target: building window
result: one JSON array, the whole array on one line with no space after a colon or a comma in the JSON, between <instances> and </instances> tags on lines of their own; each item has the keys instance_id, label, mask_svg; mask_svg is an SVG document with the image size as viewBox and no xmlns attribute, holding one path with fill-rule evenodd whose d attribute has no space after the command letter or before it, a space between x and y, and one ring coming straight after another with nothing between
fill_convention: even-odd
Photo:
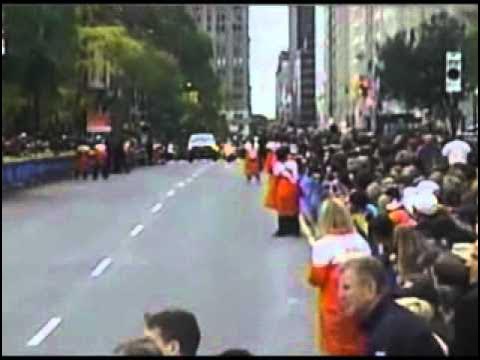
<instances>
[{"instance_id":1,"label":"building window","mask_svg":"<svg viewBox=\"0 0 480 360\"><path fill-rule=\"evenodd\" d=\"M226 58L224 57L221 57L217 58L217 66L218 68L225 67L226 65Z\"/></svg>"},{"instance_id":2,"label":"building window","mask_svg":"<svg viewBox=\"0 0 480 360\"><path fill-rule=\"evenodd\" d=\"M243 72L243 68L241 67L236 67L238 68L234 68L234 76L236 77L243 78L244 74Z\"/></svg>"},{"instance_id":3,"label":"building window","mask_svg":"<svg viewBox=\"0 0 480 360\"><path fill-rule=\"evenodd\" d=\"M241 56L241 48L237 46L234 46L233 51L233 55L234 57L238 57Z\"/></svg>"},{"instance_id":4,"label":"building window","mask_svg":"<svg viewBox=\"0 0 480 360\"><path fill-rule=\"evenodd\" d=\"M241 88L243 87L243 83L242 79L235 79L233 83L233 86L236 88Z\"/></svg>"}]
</instances>

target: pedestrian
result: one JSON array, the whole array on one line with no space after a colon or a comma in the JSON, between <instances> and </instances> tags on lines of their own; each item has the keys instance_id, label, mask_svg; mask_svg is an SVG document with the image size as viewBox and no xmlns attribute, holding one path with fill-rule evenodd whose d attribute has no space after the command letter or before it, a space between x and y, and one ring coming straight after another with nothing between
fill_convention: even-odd
<instances>
[{"instance_id":1,"label":"pedestrian","mask_svg":"<svg viewBox=\"0 0 480 360\"><path fill-rule=\"evenodd\" d=\"M386 207L386 209L390 218L395 225L395 226L400 225L414 226L416 224L414 220L405 207L405 205L402 201L402 195L398 187L392 186L385 192L391 199L390 203Z\"/></svg>"},{"instance_id":2,"label":"pedestrian","mask_svg":"<svg viewBox=\"0 0 480 360\"><path fill-rule=\"evenodd\" d=\"M403 225L400 225L395 228L393 245L396 256L396 266L399 277L401 283L409 283L411 276L414 276L423 273L425 269L422 266L419 260L422 255L427 251L427 244L421 233L416 230L415 227Z\"/></svg>"},{"instance_id":3,"label":"pedestrian","mask_svg":"<svg viewBox=\"0 0 480 360\"><path fill-rule=\"evenodd\" d=\"M260 162L257 148L253 145L248 142L245 146L245 154L244 173L248 182L250 182L253 177L257 179L257 183L261 183L260 172Z\"/></svg>"},{"instance_id":4,"label":"pedestrian","mask_svg":"<svg viewBox=\"0 0 480 360\"><path fill-rule=\"evenodd\" d=\"M449 165L452 166L457 163L466 164L468 163L468 158L469 154L472 150L471 146L463 140L459 139L453 139L446 143L442 149L442 155L448 158Z\"/></svg>"},{"instance_id":5,"label":"pedestrian","mask_svg":"<svg viewBox=\"0 0 480 360\"><path fill-rule=\"evenodd\" d=\"M146 337L137 338L128 340L122 343L115 348L114 353L115 355L126 356L163 356L162 352L151 338Z\"/></svg>"},{"instance_id":6,"label":"pedestrian","mask_svg":"<svg viewBox=\"0 0 480 360\"><path fill-rule=\"evenodd\" d=\"M151 131L150 131L147 133L146 144L145 144L148 162L148 165L151 166L154 164L154 144L153 137Z\"/></svg>"},{"instance_id":7,"label":"pedestrian","mask_svg":"<svg viewBox=\"0 0 480 360\"><path fill-rule=\"evenodd\" d=\"M349 198L349 202L350 210L354 224L358 232L367 240L369 236L369 223L372 219L378 215L376 207L369 203L369 199L365 191L359 190L355 190L350 193Z\"/></svg>"},{"instance_id":8,"label":"pedestrian","mask_svg":"<svg viewBox=\"0 0 480 360\"><path fill-rule=\"evenodd\" d=\"M313 244L312 249L311 271L309 280L312 285L318 288L321 294L319 298L317 320L320 326L321 334L318 345L330 355L359 355L363 353L363 342L361 334L358 330L354 318L344 316L338 298L338 282L341 265L348 258L354 256L367 256L371 253L368 243L356 231L350 213L344 204L339 199L331 198L324 201L320 209L319 230L320 238Z\"/></svg>"},{"instance_id":9,"label":"pedestrian","mask_svg":"<svg viewBox=\"0 0 480 360\"><path fill-rule=\"evenodd\" d=\"M475 234L459 226L445 208L441 206L436 196L427 192L418 194L413 200L414 217L417 223L417 230L424 235L424 237L434 239L439 247L450 250L455 243L473 243L475 240Z\"/></svg>"},{"instance_id":10,"label":"pedestrian","mask_svg":"<svg viewBox=\"0 0 480 360\"><path fill-rule=\"evenodd\" d=\"M435 166L441 162L442 154L434 136L430 134L424 136L424 143L417 152L417 156L418 162L424 175L430 174L433 170Z\"/></svg>"},{"instance_id":11,"label":"pedestrian","mask_svg":"<svg viewBox=\"0 0 480 360\"><path fill-rule=\"evenodd\" d=\"M340 281L339 295L345 316L357 317L366 340L364 356L444 356L445 353L431 329L419 318L414 314L396 303L389 293L385 269L380 261L372 256L348 260L343 266Z\"/></svg>"},{"instance_id":12,"label":"pedestrian","mask_svg":"<svg viewBox=\"0 0 480 360\"><path fill-rule=\"evenodd\" d=\"M101 135L97 135L95 139L94 149L95 151L95 162L93 172L93 177L96 181L99 172L101 172L102 176L105 180L109 178L109 159L108 161L109 156L107 147L105 141Z\"/></svg>"},{"instance_id":13,"label":"pedestrian","mask_svg":"<svg viewBox=\"0 0 480 360\"><path fill-rule=\"evenodd\" d=\"M76 149L75 165L74 176L76 180L80 175L85 180L87 179L89 170L89 160L88 155L90 150L90 146L88 145L86 141L82 140Z\"/></svg>"},{"instance_id":14,"label":"pedestrian","mask_svg":"<svg viewBox=\"0 0 480 360\"><path fill-rule=\"evenodd\" d=\"M299 195L300 213L311 227L318 223L318 209L320 205L321 192L320 175L312 169L307 167L306 163L302 163L301 170L301 175L298 184L300 193Z\"/></svg>"},{"instance_id":15,"label":"pedestrian","mask_svg":"<svg viewBox=\"0 0 480 360\"><path fill-rule=\"evenodd\" d=\"M470 287L463 297L461 297L455 308L454 330L455 334L455 339L453 347L453 356L467 356L478 357L478 271L478 239L474 246L471 254L471 258L468 262L468 266L470 270Z\"/></svg>"},{"instance_id":16,"label":"pedestrian","mask_svg":"<svg viewBox=\"0 0 480 360\"><path fill-rule=\"evenodd\" d=\"M298 172L298 166L295 160L289 156L289 151L288 147L282 147L277 152L277 160L273 167L273 174L276 178L275 193L275 198L274 202L276 211L278 215L278 231L273 235L279 237L286 236L300 236L299 209Z\"/></svg>"},{"instance_id":17,"label":"pedestrian","mask_svg":"<svg viewBox=\"0 0 480 360\"><path fill-rule=\"evenodd\" d=\"M200 330L195 316L191 313L183 310L172 309L166 310L156 314L145 314L144 318L145 320L144 335L149 338L153 339L164 355L169 356L173 355L180 356L196 356L200 342L201 336Z\"/></svg>"},{"instance_id":18,"label":"pedestrian","mask_svg":"<svg viewBox=\"0 0 480 360\"><path fill-rule=\"evenodd\" d=\"M277 177L273 175L273 167L277 160L276 153L278 149L276 143L272 141L272 142L267 143L267 156L265 161L263 170L268 177L268 181L264 201L264 206L269 209L275 210L275 197L277 185Z\"/></svg>"},{"instance_id":19,"label":"pedestrian","mask_svg":"<svg viewBox=\"0 0 480 360\"><path fill-rule=\"evenodd\" d=\"M372 255L379 259L382 263L387 271L388 281L390 288L394 288L396 286L397 278L394 267L394 263L392 259L394 256L394 224L386 214L380 214L369 223L369 244L372 250Z\"/></svg>"}]
</instances>

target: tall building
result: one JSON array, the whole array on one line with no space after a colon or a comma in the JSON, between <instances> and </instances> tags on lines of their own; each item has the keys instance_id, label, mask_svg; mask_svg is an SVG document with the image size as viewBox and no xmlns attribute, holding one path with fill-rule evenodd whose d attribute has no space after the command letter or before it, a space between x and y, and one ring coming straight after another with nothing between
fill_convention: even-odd
<instances>
[{"instance_id":1,"label":"tall building","mask_svg":"<svg viewBox=\"0 0 480 360\"><path fill-rule=\"evenodd\" d=\"M328 71L328 60L327 62L328 55L327 51L328 41L326 32L328 19L327 14L328 6L315 6L315 68L316 74L315 78L316 84L315 88L316 90L316 102L317 124L322 127L325 126L328 118L328 110L326 101L328 89L327 77Z\"/></svg>"},{"instance_id":2,"label":"tall building","mask_svg":"<svg viewBox=\"0 0 480 360\"><path fill-rule=\"evenodd\" d=\"M290 118L291 106L291 98L288 93L289 79L289 51L282 51L279 56L277 69L276 74L276 120L284 124L288 122Z\"/></svg>"},{"instance_id":3,"label":"tall building","mask_svg":"<svg viewBox=\"0 0 480 360\"><path fill-rule=\"evenodd\" d=\"M385 42L388 37L392 37L401 30L405 30L409 36L417 36L421 22L430 21L432 15L443 10L462 19L462 9L466 9L471 5L454 5L450 4L428 5L402 5L329 5L327 19L327 57L328 81L327 102L330 116L339 121L347 120L351 122L355 117L356 125L361 127L365 125L360 123L362 115L375 105L375 96L365 101L358 96L355 85L362 76L370 79L372 86L375 76L374 71L378 58L378 50Z\"/></svg>"},{"instance_id":4,"label":"tall building","mask_svg":"<svg viewBox=\"0 0 480 360\"><path fill-rule=\"evenodd\" d=\"M345 5L329 5L327 15L327 28L326 32L327 36L327 45L326 67L328 71L327 80L327 101L328 115L336 119L345 119L351 113L350 90L349 88L351 76L350 66L352 61L350 55L351 51L350 40L350 28L349 23L350 19L349 6Z\"/></svg>"},{"instance_id":5,"label":"tall building","mask_svg":"<svg viewBox=\"0 0 480 360\"><path fill-rule=\"evenodd\" d=\"M298 6L289 6L289 94L292 99L292 109L289 121L302 126L316 124L316 114L315 82L315 6Z\"/></svg>"},{"instance_id":6,"label":"tall building","mask_svg":"<svg viewBox=\"0 0 480 360\"><path fill-rule=\"evenodd\" d=\"M186 5L188 11L201 31L207 32L212 40L214 57L213 68L221 80L222 92L224 96L224 107L222 111L228 121L240 124L248 122L251 116L251 95L249 66L250 52L249 23L249 14L248 5L200 5Z\"/></svg>"}]
</instances>

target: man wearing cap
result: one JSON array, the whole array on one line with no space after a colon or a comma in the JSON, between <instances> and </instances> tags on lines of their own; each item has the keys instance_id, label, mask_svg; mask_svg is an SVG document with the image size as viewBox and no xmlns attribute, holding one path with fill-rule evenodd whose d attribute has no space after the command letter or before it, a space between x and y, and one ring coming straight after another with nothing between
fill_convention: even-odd
<instances>
[{"instance_id":1,"label":"man wearing cap","mask_svg":"<svg viewBox=\"0 0 480 360\"><path fill-rule=\"evenodd\" d=\"M436 196L432 193L425 191L418 193L412 201L412 205L414 216L417 221L417 230L421 232L425 237L435 239L438 245L451 250L455 243L473 243L476 235L458 226L445 209L441 207Z\"/></svg>"}]
</instances>

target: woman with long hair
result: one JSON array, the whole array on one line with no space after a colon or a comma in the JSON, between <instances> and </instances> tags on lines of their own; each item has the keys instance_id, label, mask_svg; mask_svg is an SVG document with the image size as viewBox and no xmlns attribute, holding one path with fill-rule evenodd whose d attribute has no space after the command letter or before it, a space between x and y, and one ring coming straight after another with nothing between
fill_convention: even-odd
<instances>
[{"instance_id":1,"label":"woman with long hair","mask_svg":"<svg viewBox=\"0 0 480 360\"><path fill-rule=\"evenodd\" d=\"M318 322L321 336L317 336L319 347L329 355L343 356L348 355L363 355L364 347L363 339L354 318L346 317L343 313L341 304L338 298L339 280L342 264L352 257L369 256L371 252L368 244L363 237L357 233L349 210L339 198L329 198L323 202L320 212L319 225L320 238L312 244L312 259L309 283L318 288L320 293L318 300Z\"/></svg>"}]
</instances>

